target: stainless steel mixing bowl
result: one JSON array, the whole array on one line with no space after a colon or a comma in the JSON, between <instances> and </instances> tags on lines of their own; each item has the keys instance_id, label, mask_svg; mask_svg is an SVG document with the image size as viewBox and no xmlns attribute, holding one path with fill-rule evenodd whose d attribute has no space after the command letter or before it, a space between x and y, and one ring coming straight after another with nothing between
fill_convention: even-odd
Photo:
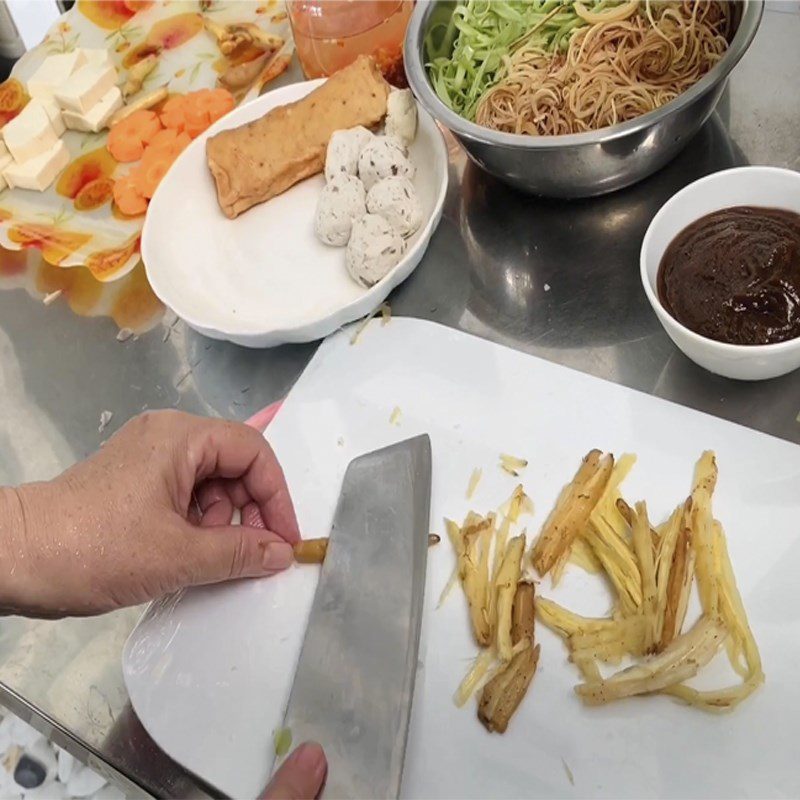
<instances>
[{"instance_id":1,"label":"stainless steel mixing bowl","mask_svg":"<svg viewBox=\"0 0 800 800\"><path fill-rule=\"evenodd\" d=\"M446 26L455 6L452 0L423 0L417 3L409 24L404 45L404 58L409 84L417 98L433 117L452 132L477 164L498 178L528 193L565 198L584 197L608 193L632 184L655 172L673 158L711 115L725 87L728 75L744 54L753 40L763 13L764 0L736 0L735 33L727 53L700 81L667 105L627 122L588 133L539 137L497 132L468 121L454 112L439 99L429 81L426 69L425 39L432 26L442 23Z\"/></svg>"}]
</instances>

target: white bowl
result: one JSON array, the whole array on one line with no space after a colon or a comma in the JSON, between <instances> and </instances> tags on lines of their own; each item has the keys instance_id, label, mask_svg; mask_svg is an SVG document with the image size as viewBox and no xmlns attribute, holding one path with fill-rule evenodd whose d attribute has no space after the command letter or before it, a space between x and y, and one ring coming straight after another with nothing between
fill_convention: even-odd
<instances>
[{"instance_id":1,"label":"white bowl","mask_svg":"<svg viewBox=\"0 0 800 800\"><path fill-rule=\"evenodd\" d=\"M170 169L150 202L142 234L141 252L151 286L159 298L194 329L207 336L253 348L317 340L372 311L418 266L441 217L448 181L448 159L443 135L430 115L420 107L418 133L408 152L417 169L414 182L423 210L423 225L408 241L404 257L383 279L368 290L353 282L345 267L345 248L324 246L314 235L313 220L318 196L325 179L318 174L231 220L219 210L214 183L206 164L206 140L217 132L242 125L283 104L301 99L324 81L317 80L280 87L233 110L191 143Z\"/></svg>"},{"instance_id":2,"label":"white bowl","mask_svg":"<svg viewBox=\"0 0 800 800\"><path fill-rule=\"evenodd\" d=\"M698 180L676 193L656 214L645 233L640 255L641 277L646 295L665 331L682 352L697 364L718 375L741 380L759 380L773 378L800 368L800 338L774 344L747 346L719 342L697 334L680 323L667 312L658 297L657 274L662 257L669 244L682 230L702 216L721 209L742 205L780 208L800 213L800 173L782 168L749 166L721 171Z\"/></svg>"}]
</instances>

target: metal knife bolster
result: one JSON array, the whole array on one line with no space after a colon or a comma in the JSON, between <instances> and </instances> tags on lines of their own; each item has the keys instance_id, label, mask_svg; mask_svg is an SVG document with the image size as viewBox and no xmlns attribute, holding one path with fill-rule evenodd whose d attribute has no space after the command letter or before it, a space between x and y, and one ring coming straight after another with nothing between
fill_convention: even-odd
<instances>
[{"instance_id":1,"label":"metal knife bolster","mask_svg":"<svg viewBox=\"0 0 800 800\"><path fill-rule=\"evenodd\" d=\"M325 798L393 798L399 795L417 663L427 555L431 484L431 453L429 436L423 435L356 458L347 469L297 668L284 722L296 743L313 739L324 746L329 764Z\"/></svg>"}]
</instances>

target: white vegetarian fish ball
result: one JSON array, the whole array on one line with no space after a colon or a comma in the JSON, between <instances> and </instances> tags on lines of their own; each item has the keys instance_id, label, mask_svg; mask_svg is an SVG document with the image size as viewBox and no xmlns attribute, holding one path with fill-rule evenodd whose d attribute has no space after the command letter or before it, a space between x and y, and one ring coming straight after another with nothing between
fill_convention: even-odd
<instances>
[{"instance_id":1,"label":"white vegetarian fish ball","mask_svg":"<svg viewBox=\"0 0 800 800\"><path fill-rule=\"evenodd\" d=\"M346 263L349 274L358 283L368 288L376 284L395 267L403 255L405 243L398 231L394 229L384 217L373 214L366 214L354 221L346 253Z\"/></svg>"},{"instance_id":2,"label":"white vegetarian fish ball","mask_svg":"<svg viewBox=\"0 0 800 800\"><path fill-rule=\"evenodd\" d=\"M340 173L332 178L323 189L319 197L316 210L314 225L316 235L325 244L335 246L345 246L350 238L353 221L366 213L366 193L363 184L356 176Z\"/></svg>"},{"instance_id":3,"label":"white vegetarian fish ball","mask_svg":"<svg viewBox=\"0 0 800 800\"><path fill-rule=\"evenodd\" d=\"M376 182L385 178L398 176L413 179L415 172L414 166L406 157L404 147L400 141L393 137L374 137L361 151L358 161L358 174L368 192Z\"/></svg>"},{"instance_id":4,"label":"white vegetarian fish ball","mask_svg":"<svg viewBox=\"0 0 800 800\"><path fill-rule=\"evenodd\" d=\"M369 190L366 200L367 211L372 214L377 214L384 217L403 237L411 236L420 226L422 222L422 209L412 182L404 177L390 177L379 181Z\"/></svg>"},{"instance_id":5,"label":"white vegetarian fish ball","mask_svg":"<svg viewBox=\"0 0 800 800\"><path fill-rule=\"evenodd\" d=\"M385 135L398 138L407 148L414 140L416 135L418 122L416 102L410 89L391 89L387 101L387 114L385 120Z\"/></svg>"},{"instance_id":6,"label":"white vegetarian fish ball","mask_svg":"<svg viewBox=\"0 0 800 800\"><path fill-rule=\"evenodd\" d=\"M335 175L342 173L355 176L357 172L359 155L364 146L376 136L364 126L358 126L354 128L336 131L332 134L327 147L324 173L326 181L330 181Z\"/></svg>"}]
</instances>

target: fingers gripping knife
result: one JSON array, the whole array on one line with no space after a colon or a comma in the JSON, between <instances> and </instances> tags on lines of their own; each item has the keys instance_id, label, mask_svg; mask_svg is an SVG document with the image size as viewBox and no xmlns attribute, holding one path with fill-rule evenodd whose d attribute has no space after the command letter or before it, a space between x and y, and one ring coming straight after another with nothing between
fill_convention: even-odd
<instances>
[{"instance_id":1,"label":"fingers gripping knife","mask_svg":"<svg viewBox=\"0 0 800 800\"><path fill-rule=\"evenodd\" d=\"M399 794L417 662L425 580L431 492L431 453L429 436L423 435L356 458L346 471L330 537L329 548L321 571L283 725L291 731L293 742L317 741L325 748L329 766L325 798L395 798Z\"/></svg>"}]
</instances>

